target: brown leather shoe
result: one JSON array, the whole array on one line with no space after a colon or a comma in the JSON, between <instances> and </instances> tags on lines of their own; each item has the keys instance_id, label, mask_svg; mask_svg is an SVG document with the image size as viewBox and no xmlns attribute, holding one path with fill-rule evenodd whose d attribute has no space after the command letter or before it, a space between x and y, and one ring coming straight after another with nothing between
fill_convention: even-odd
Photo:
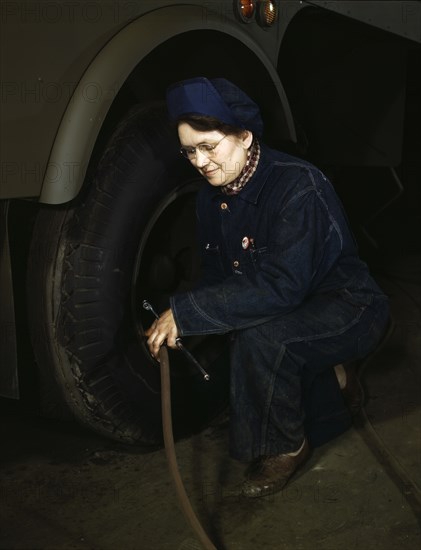
<instances>
[{"instance_id":1,"label":"brown leather shoe","mask_svg":"<svg viewBox=\"0 0 421 550\"><path fill-rule=\"evenodd\" d=\"M247 479L243 484L242 489L242 494L247 497L252 498L261 497L281 490L297 469L307 458L309 454L309 448L307 440L305 438L304 445L299 454L295 456L291 456L287 454L281 454L273 456L263 456L256 460L248 470Z\"/></svg>"}]
</instances>

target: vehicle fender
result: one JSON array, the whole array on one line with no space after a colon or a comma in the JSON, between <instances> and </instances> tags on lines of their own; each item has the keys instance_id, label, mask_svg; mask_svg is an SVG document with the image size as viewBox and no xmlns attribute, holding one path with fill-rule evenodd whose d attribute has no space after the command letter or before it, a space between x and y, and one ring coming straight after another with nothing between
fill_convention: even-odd
<instances>
[{"instance_id":1,"label":"vehicle fender","mask_svg":"<svg viewBox=\"0 0 421 550\"><path fill-rule=\"evenodd\" d=\"M295 126L283 86L271 61L265 53L248 34L232 21L207 11L205 18L202 6L174 6L155 10L138 18L130 23L115 35L96 56L83 75L75 90L62 119L52 148L38 201L49 204L61 204L74 199L80 191L98 134L116 95L132 71L141 60L163 42L179 34L200 29L213 30L226 33L240 41L256 55L267 71L279 96L285 122L282 138L296 142ZM100 93L93 92L91 101L87 92L93 84ZM159 29L159 32L151 32L151 29Z\"/></svg>"}]
</instances>

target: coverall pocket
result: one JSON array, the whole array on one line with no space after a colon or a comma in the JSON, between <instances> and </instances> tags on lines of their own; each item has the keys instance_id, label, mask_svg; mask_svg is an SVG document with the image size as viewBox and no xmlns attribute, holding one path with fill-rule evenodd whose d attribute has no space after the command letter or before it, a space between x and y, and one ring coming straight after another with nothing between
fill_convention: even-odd
<instances>
[{"instance_id":1,"label":"coverall pocket","mask_svg":"<svg viewBox=\"0 0 421 550\"><path fill-rule=\"evenodd\" d=\"M248 257L250 262L253 266L255 271L259 271L260 265L262 260L267 254L267 246L259 248L255 249L255 248L251 249L246 253Z\"/></svg>"},{"instance_id":2,"label":"coverall pocket","mask_svg":"<svg viewBox=\"0 0 421 550\"><path fill-rule=\"evenodd\" d=\"M204 268L203 270L206 275L206 280L209 282L215 282L223 279L224 273L222 260L219 245L212 243L207 243L204 248L203 255L203 260Z\"/></svg>"}]
</instances>

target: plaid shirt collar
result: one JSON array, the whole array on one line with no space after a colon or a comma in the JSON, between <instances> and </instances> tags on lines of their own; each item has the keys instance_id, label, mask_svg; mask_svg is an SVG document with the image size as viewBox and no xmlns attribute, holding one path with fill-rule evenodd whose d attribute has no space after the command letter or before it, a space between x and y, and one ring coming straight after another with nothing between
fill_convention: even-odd
<instances>
[{"instance_id":1,"label":"plaid shirt collar","mask_svg":"<svg viewBox=\"0 0 421 550\"><path fill-rule=\"evenodd\" d=\"M260 156L260 147L259 143L257 139L255 139L252 144L247 154L247 159L246 163L238 177L233 181L221 187L222 192L227 195L235 195L239 193L244 187L254 174L257 168L259 162Z\"/></svg>"}]
</instances>

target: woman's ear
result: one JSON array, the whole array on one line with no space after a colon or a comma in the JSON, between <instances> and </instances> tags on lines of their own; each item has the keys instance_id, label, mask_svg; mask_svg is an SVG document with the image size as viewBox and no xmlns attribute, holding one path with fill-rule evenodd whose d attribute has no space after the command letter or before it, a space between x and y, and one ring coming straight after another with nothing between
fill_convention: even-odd
<instances>
[{"instance_id":1,"label":"woman's ear","mask_svg":"<svg viewBox=\"0 0 421 550\"><path fill-rule=\"evenodd\" d=\"M243 147L246 149L249 149L253 141L253 135L251 131L247 130L245 130L243 135L242 138Z\"/></svg>"}]
</instances>

